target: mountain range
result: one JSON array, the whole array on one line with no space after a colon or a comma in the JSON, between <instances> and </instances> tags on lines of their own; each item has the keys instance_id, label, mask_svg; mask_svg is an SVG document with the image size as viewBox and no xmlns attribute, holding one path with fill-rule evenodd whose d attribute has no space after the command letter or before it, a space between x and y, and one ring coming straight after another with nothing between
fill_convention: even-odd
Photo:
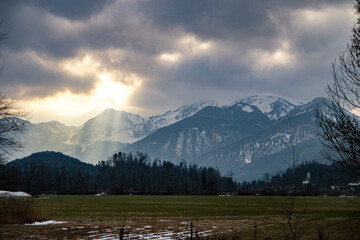
<instances>
[{"instance_id":1,"label":"mountain range","mask_svg":"<svg viewBox=\"0 0 360 240\"><path fill-rule=\"evenodd\" d=\"M24 143L24 149L20 152L15 152L13 158L21 158L36 152L45 151L58 151L75 157L90 163L97 163L100 159L105 159L110 155L122 149L127 145L145 137L154 132L158 129L172 124L185 118L191 116L206 106L217 106L217 103L213 101L206 101L197 103L185 105L175 110L168 111L161 115L156 115L145 118L138 115L122 111L117 111L113 109L107 109L97 116L88 120L80 127L68 126L56 121L35 124L27 122L25 131L22 136L22 140Z\"/></svg>"},{"instance_id":2,"label":"mountain range","mask_svg":"<svg viewBox=\"0 0 360 240\"><path fill-rule=\"evenodd\" d=\"M299 103L274 96L252 96L227 105L220 106L214 101L202 102L183 106L175 110L146 118L127 112L108 109L97 116L87 121L80 127L66 126L56 121L36 124L29 123L23 137L25 147L23 151L14 156L18 158L40 151L59 151L90 163L95 163L119 151L141 151L158 158L175 162L179 162L183 160L196 163L200 166L212 166L238 179L255 179L261 177L264 172L273 172L286 168L292 160L293 151L298 155L299 162L309 160L321 160L320 150L321 145L314 131L315 126L314 121L315 111L318 107L324 111L326 99L318 98L306 104Z\"/></svg>"}]
</instances>

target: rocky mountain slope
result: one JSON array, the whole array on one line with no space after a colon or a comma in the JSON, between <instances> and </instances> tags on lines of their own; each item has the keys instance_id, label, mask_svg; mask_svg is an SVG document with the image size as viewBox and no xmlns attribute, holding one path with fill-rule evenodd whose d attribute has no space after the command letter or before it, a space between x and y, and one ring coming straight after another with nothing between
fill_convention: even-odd
<instances>
[{"instance_id":1,"label":"rocky mountain slope","mask_svg":"<svg viewBox=\"0 0 360 240\"><path fill-rule=\"evenodd\" d=\"M316 127L314 122L316 109L319 108L325 111L326 107L323 102L327 99L317 98L311 102L293 109L289 114L279 119L276 123L260 133L237 141L225 147L208 153L200 157L199 164L217 166L220 170L225 171L231 169L240 178L250 178L255 177L260 178L263 173L276 171L287 168L291 165L293 160L297 162L316 160L321 160L322 158L320 153L321 145L315 132ZM294 160L293 153L296 155Z\"/></svg>"},{"instance_id":2,"label":"rocky mountain slope","mask_svg":"<svg viewBox=\"0 0 360 240\"><path fill-rule=\"evenodd\" d=\"M147 153L156 156L177 161L181 159L192 159L220 147L225 146L237 140L251 136L265 129L273 122L256 107L243 103L236 103L236 104L225 108L211 107L206 107L194 115L167 127L160 129L147 137L125 148L125 151L135 150L139 150Z\"/></svg>"}]
</instances>

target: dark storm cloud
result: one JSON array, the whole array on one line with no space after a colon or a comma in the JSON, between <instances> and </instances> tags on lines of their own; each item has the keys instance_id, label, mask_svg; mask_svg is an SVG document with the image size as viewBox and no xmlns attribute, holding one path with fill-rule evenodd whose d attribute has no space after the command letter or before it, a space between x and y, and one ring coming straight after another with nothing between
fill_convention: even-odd
<instances>
[{"instance_id":1,"label":"dark storm cloud","mask_svg":"<svg viewBox=\"0 0 360 240\"><path fill-rule=\"evenodd\" d=\"M270 36L277 35L273 26L267 24L268 20L266 9L261 1L231 1L227 2L221 1L195 1L191 4L185 1L164 1L157 1L156 5L146 1L143 7L145 13L158 24L168 28L178 25L184 28L196 33L205 38L223 38L236 37L240 39L246 39L255 35Z\"/></svg>"},{"instance_id":2,"label":"dark storm cloud","mask_svg":"<svg viewBox=\"0 0 360 240\"><path fill-rule=\"evenodd\" d=\"M34 6L56 15L75 20L81 20L86 19L99 12L106 6L115 1L113 0L75 0L77 1L69 0L33 0L29 1L17 0L2 0L0 4L2 11L1 10L2 16L7 15L6 13L9 13L8 16L12 14L14 10L15 11L21 6Z\"/></svg>"},{"instance_id":3,"label":"dark storm cloud","mask_svg":"<svg viewBox=\"0 0 360 240\"><path fill-rule=\"evenodd\" d=\"M196 33L200 37L218 39L232 39L236 41L245 41L249 44L258 37L262 39L261 47L265 47L273 41L279 33L279 29L272 22L268 15L269 11L282 11L286 12L300 8L317 9L324 6L332 4L342 4L346 1L340 0L321 0L317 1L309 0L299 1L277 0L259 0L255 1L241 0L229 0L225 1L213 0L203 0L195 1L190 4L187 1L160 0L156 1L144 1L140 8L143 12L147 16L158 25L170 30L175 26L180 26L188 31Z\"/></svg>"},{"instance_id":4,"label":"dark storm cloud","mask_svg":"<svg viewBox=\"0 0 360 240\"><path fill-rule=\"evenodd\" d=\"M144 79L140 88L136 89L129 103L135 108L142 109L156 107L169 108L201 99L219 99L228 100L258 93L276 94L305 101L324 94L323 88L330 78L330 64L340 51L345 48L350 32L349 16L345 10L351 10L352 1L318 0L287 1L289 0L228 1L216 0L182 1L170 0L140 1L125 0L115 1L45 1L6 1L0 1L0 14L4 20L1 29L9 32L9 39L0 44L0 50L8 55L1 59L4 69L0 84L8 89L16 89L16 86L26 86L26 94L34 96L42 96L66 89L76 93L88 93L93 89L97 80L95 76L74 76L55 67L59 67L59 62L78 57L85 52L91 52L97 61L111 70L118 70L125 74L135 73ZM46 68L27 55L29 50L55 63L54 68ZM197 50L202 43L206 43L210 46L204 50ZM171 60L161 59L161 54L168 54ZM189 38L193 43L181 43L182 39ZM276 53L284 56L282 61L274 57ZM119 79L126 85L132 83Z\"/></svg>"},{"instance_id":5,"label":"dark storm cloud","mask_svg":"<svg viewBox=\"0 0 360 240\"><path fill-rule=\"evenodd\" d=\"M249 92L261 92L277 94L288 97L294 97L305 101L317 96L324 96L323 87L331 79L330 72L330 66L337 53L345 47L352 25L344 25L346 21L341 14L345 3L353 3L349 1L255 1L236 1L231 7L219 1L206 1L195 7L184 4L175 5L170 1L163 1L159 6L146 12L161 26L166 29L174 26L180 26L188 31L194 32L200 37L220 40L227 39L226 43L233 47L234 53L238 53L238 56L232 56L227 59L223 59L222 63L211 69L201 68L194 64L194 69L178 75L184 75L190 79L197 79L197 82L210 84L216 82L218 87L225 88L237 88L239 95ZM264 50L274 51L280 46L283 39L287 39L291 45L290 52L297 56L297 66L287 67L277 67L263 75L251 74L242 68L250 69L256 59L247 58L243 54L243 49L260 48ZM334 14L325 25L317 26L315 22L302 27L303 16L299 15L297 19L293 19L296 12L303 9L313 11L322 11L330 7L342 9ZM223 65L238 67L240 71L232 71ZM200 79L198 73L197 69L203 69ZM277 22L270 18L271 14L276 17ZM241 64L234 64L235 60ZM182 79L177 77L177 82Z\"/></svg>"},{"instance_id":6,"label":"dark storm cloud","mask_svg":"<svg viewBox=\"0 0 360 240\"><path fill-rule=\"evenodd\" d=\"M5 1L8 5L2 6L0 1L0 13L4 19L4 23L2 27L4 31L9 32L9 41L6 42L6 46L11 48L15 51L22 51L28 49L44 52L60 57L73 55L76 49L83 47L103 48L102 44L106 45L112 31L99 25L93 24L91 33L86 29L81 29L73 31L67 29L69 25L86 23L93 14L97 14L97 11L79 11L79 16L86 16L85 19L78 19L66 18L66 15L55 15L59 13L66 13L66 9L71 8L70 2L64 2L63 7L56 9L58 11L46 11L50 6L54 6L51 1L45 1L44 7L41 5L42 1L37 1L33 2L27 1L23 4L16 2L17 6L12 6L9 2ZM80 2L87 9L86 5L84 1L75 2L77 6ZM12 10L7 11L7 7Z\"/></svg>"}]
</instances>

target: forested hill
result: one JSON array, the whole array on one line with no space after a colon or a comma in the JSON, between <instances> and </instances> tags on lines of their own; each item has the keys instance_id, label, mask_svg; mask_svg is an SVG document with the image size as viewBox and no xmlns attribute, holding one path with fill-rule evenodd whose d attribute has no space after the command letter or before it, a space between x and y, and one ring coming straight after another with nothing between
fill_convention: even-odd
<instances>
[{"instance_id":1,"label":"forested hill","mask_svg":"<svg viewBox=\"0 0 360 240\"><path fill-rule=\"evenodd\" d=\"M34 153L27 157L21 159L17 159L8 163L7 165L13 167L19 168L23 170L30 165L42 165L53 168L57 168L59 169L64 168L68 170L79 168L88 171L95 171L95 166L91 164L83 162L77 159L59 152L47 151L42 152Z\"/></svg>"},{"instance_id":2,"label":"forested hill","mask_svg":"<svg viewBox=\"0 0 360 240\"><path fill-rule=\"evenodd\" d=\"M120 153L115 154L108 160L99 162L96 166L90 164L84 163L76 159L57 152L40 152L25 158L16 160L0 168L0 189L5 190L19 190L28 192L33 194L50 193L73 194L92 194L100 192L105 192L111 194L135 193L148 194L217 194L223 192L231 192L236 191L236 184L231 178L222 176L217 169L200 167L196 165L183 162L177 165L170 162L150 159L146 154L140 153Z\"/></svg>"}]
</instances>

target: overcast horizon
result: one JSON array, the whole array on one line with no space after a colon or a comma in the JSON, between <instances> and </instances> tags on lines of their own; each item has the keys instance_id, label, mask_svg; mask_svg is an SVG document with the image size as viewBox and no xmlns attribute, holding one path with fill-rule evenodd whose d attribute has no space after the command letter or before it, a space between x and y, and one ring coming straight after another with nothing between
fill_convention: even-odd
<instances>
[{"instance_id":1,"label":"overcast horizon","mask_svg":"<svg viewBox=\"0 0 360 240\"><path fill-rule=\"evenodd\" d=\"M0 43L0 64L3 68L0 77L1 90L8 96L19 99L19 105L30 114L30 122L43 122L56 120L69 125L80 125L90 118L109 108L131 112L145 117L165 112L183 105L206 100L213 100L224 103L254 95L274 95L306 103L317 97L325 96L324 87L332 82L331 65L342 51L346 48L355 19L353 1L327 0L313 1L309 0L297 1L276 0L240 1L203 0L189 3L184 1L164 0L149 1L111 0L54 1L38 0L33 1L3 0L0 4L1 20L0 33L8 33L8 38Z\"/></svg>"}]
</instances>

